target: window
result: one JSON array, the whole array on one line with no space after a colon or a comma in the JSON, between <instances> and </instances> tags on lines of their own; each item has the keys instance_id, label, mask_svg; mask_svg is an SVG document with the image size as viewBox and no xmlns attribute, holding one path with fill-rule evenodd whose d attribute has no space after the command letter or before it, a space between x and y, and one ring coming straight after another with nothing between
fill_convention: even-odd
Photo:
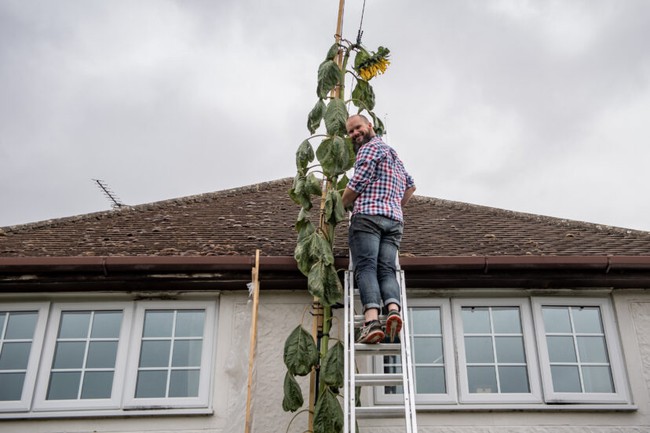
<instances>
[{"instance_id":1,"label":"window","mask_svg":"<svg viewBox=\"0 0 650 433\"><path fill-rule=\"evenodd\" d=\"M518 298L456 299L411 299L409 310L412 349L416 383L416 400L418 404L453 404L470 407L478 405L524 405L535 407L559 403L568 404L629 403L624 368L616 332L615 322L608 299L542 298ZM402 401L401 387L377 387L374 398L378 404ZM375 367L387 372L400 372L399 356L385 356L375 358Z\"/></svg>"},{"instance_id":2,"label":"window","mask_svg":"<svg viewBox=\"0 0 650 433\"><path fill-rule=\"evenodd\" d=\"M149 410L159 408L205 408L209 406L208 391L211 378L212 348L215 318L215 302L187 302L140 301L136 302L68 303L38 304L31 309L24 305L0 309L0 409L4 412L18 412L49 413L63 411L67 413L94 410L124 414L124 410Z\"/></svg>"}]
</instances>

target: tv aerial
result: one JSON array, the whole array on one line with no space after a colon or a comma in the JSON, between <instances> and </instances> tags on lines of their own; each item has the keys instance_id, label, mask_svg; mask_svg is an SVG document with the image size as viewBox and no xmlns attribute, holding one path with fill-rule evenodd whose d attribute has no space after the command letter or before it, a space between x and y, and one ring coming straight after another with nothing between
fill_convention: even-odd
<instances>
[{"instance_id":1,"label":"tv aerial","mask_svg":"<svg viewBox=\"0 0 650 433\"><path fill-rule=\"evenodd\" d=\"M110 188L105 181L98 179L92 179L98 186L109 200L113 209L117 209L126 206L117 196Z\"/></svg>"}]
</instances>

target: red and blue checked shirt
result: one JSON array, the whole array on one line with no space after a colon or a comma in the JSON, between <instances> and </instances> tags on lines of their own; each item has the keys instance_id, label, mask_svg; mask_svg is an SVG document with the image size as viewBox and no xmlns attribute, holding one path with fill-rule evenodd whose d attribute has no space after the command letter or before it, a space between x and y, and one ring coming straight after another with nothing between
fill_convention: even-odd
<instances>
[{"instance_id":1,"label":"red and blue checked shirt","mask_svg":"<svg viewBox=\"0 0 650 433\"><path fill-rule=\"evenodd\" d=\"M353 214L380 215L402 222L403 218L401 201L406 190L414 185L413 179L406 171L402 162L394 149L384 143L379 136L375 136L359 149L354 167L354 174L347 187L360 194L354 203Z\"/></svg>"}]
</instances>

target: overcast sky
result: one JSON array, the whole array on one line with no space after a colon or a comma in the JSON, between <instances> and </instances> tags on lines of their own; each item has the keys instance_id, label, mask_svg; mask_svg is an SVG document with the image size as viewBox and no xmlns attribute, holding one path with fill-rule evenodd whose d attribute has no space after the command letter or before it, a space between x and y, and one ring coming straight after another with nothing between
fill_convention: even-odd
<instances>
[{"instance_id":1,"label":"overcast sky","mask_svg":"<svg viewBox=\"0 0 650 433\"><path fill-rule=\"evenodd\" d=\"M110 204L91 179L102 178L125 204L135 205L295 176L294 151L308 134L305 117L316 101L316 70L334 39L338 0L82 0L68 1L0 0L0 227L111 209ZM363 24L363 44L372 51L380 44L392 49L392 63L386 74L372 80L377 97L376 111L388 125L387 141L398 151L422 195L556 217L650 231L650 169L650 0L411 0L367 0ZM344 38L356 39L363 0L346 0Z\"/></svg>"}]
</instances>

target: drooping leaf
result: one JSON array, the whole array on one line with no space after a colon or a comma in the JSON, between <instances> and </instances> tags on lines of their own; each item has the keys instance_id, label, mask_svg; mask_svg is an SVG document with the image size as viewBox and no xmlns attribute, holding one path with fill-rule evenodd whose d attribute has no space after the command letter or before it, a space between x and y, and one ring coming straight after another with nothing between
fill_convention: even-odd
<instances>
[{"instance_id":1,"label":"drooping leaf","mask_svg":"<svg viewBox=\"0 0 650 433\"><path fill-rule=\"evenodd\" d=\"M322 233L318 232L313 235L311 247L310 252L313 256L326 265L330 265L334 263L334 259L331 246L327 240Z\"/></svg>"},{"instance_id":2,"label":"drooping leaf","mask_svg":"<svg viewBox=\"0 0 650 433\"><path fill-rule=\"evenodd\" d=\"M314 433L337 433L341 432L343 425L343 412L341 406L334 393L328 388L324 388L320 394L314 410Z\"/></svg>"},{"instance_id":3,"label":"drooping leaf","mask_svg":"<svg viewBox=\"0 0 650 433\"><path fill-rule=\"evenodd\" d=\"M321 187L321 182L312 172L306 177L304 189L306 193L310 195L315 195L319 196L322 194ZM311 201L311 196L310 199Z\"/></svg>"},{"instance_id":4,"label":"drooping leaf","mask_svg":"<svg viewBox=\"0 0 650 433\"><path fill-rule=\"evenodd\" d=\"M320 299L323 298L324 292L325 270L326 266L322 261L317 261L310 270L308 274L308 290L311 295Z\"/></svg>"},{"instance_id":5,"label":"drooping leaf","mask_svg":"<svg viewBox=\"0 0 650 433\"><path fill-rule=\"evenodd\" d=\"M336 186L337 191L342 195L349 181L349 179L346 174L343 174L343 175L338 182Z\"/></svg>"},{"instance_id":6,"label":"drooping leaf","mask_svg":"<svg viewBox=\"0 0 650 433\"><path fill-rule=\"evenodd\" d=\"M289 195L292 200L297 204L308 210L311 209L312 205L309 195L305 193L306 176L299 172L294 178L292 187L289 191Z\"/></svg>"},{"instance_id":7,"label":"drooping leaf","mask_svg":"<svg viewBox=\"0 0 650 433\"><path fill-rule=\"evenodd\" d=\"M326 176L331 177L337 176L343 173L350 168L350 160L353 155L352 147L346 144L346 140L339 136L333 136L322 141L316 152L317 157Z\"/></svg>"},{"instance_id":8,"label":"drooping leaf","mask_svg":"<svg viewBox=\"0 0 650 433\"><path fill-rule=\"evenodd\" d=\"M304 400L302 395L302 391L294 376L287 371L285 375L284 384L284 396L282 404L282 407L285 412L294 412L303 406Z\"/></svg>"},{"instance_id":9,"label":"drooping leaf","mask_svg":"<svg viewBox=\"0 0 650 433\"><path fill-rule=\"evenodd\" d=\"M311 134L314 134L320 125L322 119L325 111L326 106L322 99L319 99L309 114L308 117L307 127Z\"/></svg>"},{"instance_id":10,"label":"drooping leaf","mask_svg":"<svg viewBox=\"0 0 650 433\"><path fill-rule=\"evenodd\" d=\"M317 96L320 98L325 98L334 87L339 84L340 76L340 69L336 62L332 60L326 60L319 66L318 73Z\"/></svg>"},{"instance_id":11,"label":"drooping leaf","mask_svg":"<svg viewBox=\"0 0 650 433\"><path fill-rule=\"evenodd\" d=\"M354 63L354 70L358 70L362 64L370 58L370 54L364 48L360 48L357 52Z\"/></svg>"},{"instance_id":12,"label":"drooping leaf","mask_svg":"<svg viewBox=\"0 0 650 433\"><path fill-rule=\"evenodd\" d=\"M327 54L326 56L326 60L333 60L337 55L339 51L340 47L338 43L334 43L329 49Z\"/></svg>"},{"instance_id":13,"label":"drooping leaf","mask_svg":"<svg viewBox=\"0 0 650 433\"><path fill-rule=\"evenodd\" d=\"M335 345L330 348L321 363L320 373L320 377L323 382L328 385L338 387L342 387L344 384L344 346L339 340Z\"/></svg>"},{"instance_id":14,"label":"drooping leaf","mask_svg":"<svg viewBox=\"0 0 650 433\"><path fill-rule=\"evenodd\" d=\"M366 109L368 111L373 110L375 105L375 96L374 91L372 87L367 81L359 80L356 85L352 93L352 101L355 106Z\"/></svg>"},{"instance_id":15,"label":"drooping leaf","mask_svg":"<svg viewBox=\"0 0 650 433\"><path fill-rule=\"evenodd\" d=\"M345 210L343 204L341 196L336 189L330 189L327 193L326 197L325 206L325 219L330 225L335 225L342 221L346 218Z\"/></svg>"},{"instance_id":16,"label":"drooping leaf","mask_svg":"<svg viewBox=\"0 0 650 433\"><path fill-rule=\"evenodd\" d=\"M305 171L309 163L313 161L315 156L312 146L308 140L304 140L297 149L296 154L296 166L298 171Z\"/></svg>"},{"instance_id":17,"label":"drooping leaf","mask_svg":"<svg viewBox=\"0 0 650 433\"><path fill-rule=\"evenodd\" d=\"M331 306L335 304L341 300L343 289L335 267L333 264L325 267L323 277L324 275L323 288L323 294L321 301L324 305Z\"/></svg>"},{"instance_id":18,"label":"drooping leaf","mask_svg":"<svg viewBox=\"0 0 650 433\"><path fill-rule=\"evenodd\" d=\"M299 233L296 247L294 253L294 257L297 263L299 270L306 276L308 275L313 265L318 259L312 252L312 243L317 235L313 224L310 222L309 224L305 225Z\"/></svg>"},{"instance_id":19,"label":"drooping leaf","mask_svg":"<svg viewBox=\"0 0 650 433\"><path fill-rule=\"evenodd\" d=\"M309 211L308 211L303 208L301 208L295 225L296 230L299 234L299 237L302 231L304 231L306 226L311 225L313 230L313 223L312 225L309 219Z\"/></svg>"},{"instance_id":20,"label":"drooping leaf","mask_svg":"<svg viewBox=\"0 0 650 433\"><path fill-rule=\"evenodd\" d=\"M314 341L312 337L303 327L299 325L294 329L285 342L284 349L284 362L289 372L294 375L304 376L310 373L312 369L318 362L319 355Z\"/></svg>"},{"instance_id":21,"label":"drooping leaf","mask_svg":"<svg viewBox=\"0 0 650 433\"><path fill-rule=\"evenodd\" d=\"M350 137L346 137L345 140L345 145L348 150L349 158L348 162L345 168L345 172L346 171L353 167L356 161L356 154L354 150L354 146Z\"/></svg>"},{"instance_id":22,"label":"drooping leaf","mask_svg":"<svg viewBox=\"0 0 650 433\"><path fill-rule=\"evenodd\" d=\"M325 110L324 117L327 133L330 135L337 135L344 136L346 133L346 122L348 117L348 113L344 101L338 98L330 100Z\"/></svg>"},{"instance_id":23,"label":"drooping leaf","mask_svg":"<svg viewBox=\"0 0 650 433\"><path fill-rule=\"evenodd\" d=\"M383 123L373 112L369 112L372 118L373 128L376 134L381 135L385 134L384 124Z\"/></svg>"}]
</instances>

